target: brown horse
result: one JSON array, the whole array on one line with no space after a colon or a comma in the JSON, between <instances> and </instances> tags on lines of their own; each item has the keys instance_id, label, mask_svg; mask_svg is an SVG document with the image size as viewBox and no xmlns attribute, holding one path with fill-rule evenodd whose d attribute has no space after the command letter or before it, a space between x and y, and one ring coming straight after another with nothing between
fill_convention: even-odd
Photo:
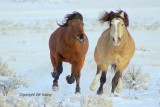
<instances>
[{"instance_id":1,"label":"brown horse","mask_svg":"<svg viewBox=\"0 0 160 107\"><path fill-rule=\"evenodd\" d=\"M117 11L119 12L113 12L111 11L110 13L106 12L105 13L99 20L103 23L105 22L109 22L109 28L104 31L99 39L95 49L94 55L95 61L97 65L97 72L95 77L91 85L91 90L95 90L96 88L97 81L100 79L100 86L97 92L97 94L102 94L103 92L103 86L106 81L106 75L108 68L109 65L111 65L113 69L114 67L115 74L112 80L112 88L111 95L113 95L116 87L119 88L123 87L122 86L121 75L124 70L128 65L130 61L134 54L135 50L135 44L131 36L126 27L128 27L129 23L128 17L127 13L121 10ZM100 76L101 74L101 78Z\"/></svg>"},{"instance_id":2,"label":"brown horse","mask_svg":"<svg viewBox=\"0 0 160 107\"><path fill-rule=\"evenodd\" d=\"M69 62L72 66L71 71L71 75L68 75L66 78L67 82L70 84L74 83L75 79L76 81L76 89L75 93L80 92L80 85L79 87L80 79L80 75L81 69L83 66L85 58L85 56L88 50L88 39L85 33L84 34L83 23L83 17L80 13L76 12L71 13L73 14L67 14L65 17L66 20L64 21L62 25L58 24L60 27L54 31L51 35L49 42L50 54L50 56L54 71L53 70L52 77L54 78L52 87L54 91L58 90L58 81L59 77L63 70L62 63L63 62Z\"/></svg>"}]
</instances>

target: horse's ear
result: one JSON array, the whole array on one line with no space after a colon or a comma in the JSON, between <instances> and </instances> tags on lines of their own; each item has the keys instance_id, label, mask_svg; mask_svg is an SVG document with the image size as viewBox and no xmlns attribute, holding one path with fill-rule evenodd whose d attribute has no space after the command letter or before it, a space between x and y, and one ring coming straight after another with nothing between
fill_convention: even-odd
<instances>
[{"instance_id":1,"label":"horse's ear","mask_svg":"<svg viewBox=\"0 0 160 107\"><path fill-rule=\"evenodd\" d=\"M129 22L128 15L125 11L124 14L125 24L127 28L129 26Z\"/></svg>"},{"instance_id":2,"label":"horse's ear","mask_svg":"<svg viewBox=\"0 0 160 107\"><path fill-rule=\"evenodd\" d=\"M129 21L127 13L121 10L119 10L118 13L118 15L124 19L125 26L128 27L129 25Z\"/></svg>"},{"instance_id":3,"label":"horse's ear","mask_svg":"<svg viewBox=\"0 0 160 107\"><path fill-rule=\"evenodd\" d=\"M120 15L123 19L124 17L124 12L121 12Z\"/></svg>"},{"instance_id":4,"label":"horse's ear","mask_svg":"<svg viewBox=\"0 0 160 107\"><path fill-rule=\"evenodd\" d=\"M99 18L99 20L102 24L103 23L107 21L109 21L109 24L115 15L115 14L112 10L110 13L106 12Z\"/></svg>"}]
</instances>

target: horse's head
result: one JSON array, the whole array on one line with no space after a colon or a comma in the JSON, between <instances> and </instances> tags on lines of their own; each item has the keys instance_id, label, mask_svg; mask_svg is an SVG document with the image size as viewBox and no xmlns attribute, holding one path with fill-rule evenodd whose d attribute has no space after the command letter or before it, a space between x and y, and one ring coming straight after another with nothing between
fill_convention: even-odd
<instances>
[{"instance_id":1,"label":"horse's head","mask_svg":"<svg viewBox=\"0 0 160 107\"><path fill-rule=\"evenodd\" d=\"M127 26L128 28L129 23L128 18L128 14L127 16L126 12L119 10L121 11L119 11L116 13L115 13L111 11L110 13L106 12L105 12L104 16L99 19L103 24L104 22L108 21L110 26L110 35L112 39L113 43L113 45L118 46L119 46L122 41L123 41L124 35L126 28Z\"/></svg>"},{"instance_id":2,"label":"horse's head","mask_svg":"<svg viewBox=\"0 0 160 107\"><path fill-rule=\"evenodd\" d=\"M69 21L69 28L70 26L69 30L70 28L72 33L73 33L73 37L81 43L84 42L84 34L83 25L83 21L82 21L79 19L74 19Z\"/></svg>"},{"instance_id":3,"label":"horse's head","mask_svg":"<svg viewBox=\"0 0 160 107\"><path fill-rule=\"evenodd\" d=\"M73 37L81 43L84 42L84 35L83 24L84 26L83 21L83 16L78 12L73 12L72 14L68 14L65 16L65 20L63 24L62 25L58 24L60 27L67 27L68 28L70 33L72 33Z\"/></svg>"}]
</instances>

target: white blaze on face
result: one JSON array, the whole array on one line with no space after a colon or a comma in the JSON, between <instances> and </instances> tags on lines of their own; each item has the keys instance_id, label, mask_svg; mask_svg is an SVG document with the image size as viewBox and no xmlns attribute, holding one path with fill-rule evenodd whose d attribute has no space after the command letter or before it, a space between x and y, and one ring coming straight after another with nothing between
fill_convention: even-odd
<instances>
[{"instance_id":1,"label":"white blaze on face","mask_svg":"<svg viewBox=\"0 0 160 107\"><path fill-rule=\"evenodd\" d=\"M119 33L118 35L119 31L118 30L118 26L120 22L120 20L116 18L114 19L113 19L111 23L112 25L111 26L111 30L110 35L113 37L114 41L113 40L114 45L119 45L120 43L119 44L120 41L118 39L119 35L118 37Z\"/></svg>"}]
</instances>

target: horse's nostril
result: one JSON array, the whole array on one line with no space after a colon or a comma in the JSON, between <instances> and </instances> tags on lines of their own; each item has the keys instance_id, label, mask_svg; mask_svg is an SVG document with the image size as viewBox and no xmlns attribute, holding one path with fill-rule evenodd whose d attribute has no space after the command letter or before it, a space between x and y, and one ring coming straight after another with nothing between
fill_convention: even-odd
<instances>
[{"instance_id":1,"label":"horse's nostril","mask_svg":"<svg viewBox=\"0 0 160 107\"><path fill-rule=\"evenodd\" d=\"M84 38L83 33L80 37L80 39L83 39Z\"/></svg>"},{"instance_id":2,"label":"horse's nostril","mask_svg":"<svg viewBox=\"0 0 160 107\"><path fill-rule=\"evenodd\" d=\"M84 38L84 35L83 34L79 34L78 33L77 38L82 39Z\"/></svg>"},{"instance_id":3,"label":"horse's nostril","mask_svg":"<svg viewBox=\"0 0 160 107\"><path fill-rule=\"evenodd\" d=\"M114 43L115 41L115 39L113 38Z\"/></svg>"},{"instance_id":4,"label":"horse's nostril","mask_svg":"<svg viewBox=\"0 0 160 107\"><path fill-rule=\"evenodd\" d=\"M121 39L122 38L118 37L118 41L121 41Z\"/></svg>"},{"instance_id":5,"label":"horse's nostril","mask_svg":"<svg viewBox=\"0 0 160 107\"><path fill-rule=\"evenodd\" d=\"M84 34L78 34L77 36L77 40L81 43L84 42Z\"/></svg>"}]
</instances>

